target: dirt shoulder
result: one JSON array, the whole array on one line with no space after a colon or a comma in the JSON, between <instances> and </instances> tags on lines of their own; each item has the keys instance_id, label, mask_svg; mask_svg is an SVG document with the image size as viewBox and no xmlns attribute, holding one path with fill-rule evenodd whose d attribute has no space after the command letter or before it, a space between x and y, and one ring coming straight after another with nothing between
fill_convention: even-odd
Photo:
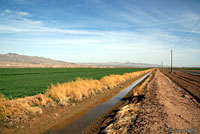
<instances>
[{"instance_id":1,"label":"dirt shoulder","mask_svg":"<svg viewBox=\"0 0 200 134\"><path fill-rule=\"evenodd\" d=\"M200 133L200 107L194 102L192 97L182 88L178 85L171 81L169 77L165 76L160 70L157 70L153 78L149 83L145 90L144 96L141 100L136 102L130 101L130 103L116 112L108 124L99 132L97 133L107 133L109 134L114 133L118 134L119 133L148 133L152 134L171 133L188 133L186 132L195 133ZM123 111L127 111L125 115L119 118L118 117ZM127 126L127 122L123 120L131 120ZM131 115L132 119L127 117ZM126 124L123 124L124 121ZM193 79L197 80L196 78Z\"/></svg>"}]
</instances>

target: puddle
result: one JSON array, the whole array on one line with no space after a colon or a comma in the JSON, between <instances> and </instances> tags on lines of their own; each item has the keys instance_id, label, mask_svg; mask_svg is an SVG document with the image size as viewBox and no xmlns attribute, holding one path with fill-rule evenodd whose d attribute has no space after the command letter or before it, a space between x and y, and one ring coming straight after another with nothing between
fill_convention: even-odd
<instances>
[{"instance_id":1,"label":"puddle","mask_svg":"<svg viewBox=\"0 0 200 134\"><path fill-rule=\"evenodd\" d=\"M147 74L140 79L136 81L126 88L122 90L116 95L105 102L102 103L98 105L89 111L82 111L81 115L80 115L76 117L80 117L78 120L75 118L73 122L69 123L66 122L68 121L62 122L60 123L55 126L42 134L80 134L81 132L82 131L100 116L110 108L116 104L118 102L133 88L139 83L147 77L151 72ZM81 116L82 115L84 116Z\"/></svg>"}]
</instances>

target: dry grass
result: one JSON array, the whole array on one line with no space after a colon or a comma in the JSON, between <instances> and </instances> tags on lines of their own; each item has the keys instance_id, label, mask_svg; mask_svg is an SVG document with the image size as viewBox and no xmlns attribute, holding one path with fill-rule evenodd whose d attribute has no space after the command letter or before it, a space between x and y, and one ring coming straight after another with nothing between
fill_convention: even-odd
<instances>
[{"instance_id":1,"label":"dry grass","mask_svg":"<svg viewBox=\"0 0 200 134\"><path fill-rule=\"evenodd\" d=\"M129 104L125 106L119 111L118 111L116 116L114 118L115 121L112 123L107 127L103 130L103 133L110 134L127 134L127 132L131 123L132 123L132 121L136 119L137 112L139 109L139 105L141 104L137 103L139 104Z\"/></svg>"},{"instance_id":2,"label":"dry grass","mask_svg":"<svg viewBox=\"0 0 200 134\"><path fill-rule=\"evenodd\" d=\"M96 95L97 93L102 92L109 89L119 85L124 82L128 80L139 76L152 70L146 70L144 71L135 72L131 73L127 73L122 75L112 75L103 77L101 80L84 79L78 78L76 81L72 82L68 82L60 84L54 85L52 84L47 90L45 94L39 94L34 96L16 99L14 100L10 100L6 99L3 95L0 95L0 127L15 127L17 123L18 124L27 122L29 120L35 115L43 113L43 110L47 107L59 105L67 105L71 103L76 101L80 101L85 99L92 95Z\"/></svg>"},{"instance_id":3,"label":"dry grass","mask_svg":"<svg viewBox=\"0 0 200 134\"><path fill-rule=\"evenodd\" d=\"M49 98L44 98L44 95L37 95L32 97L27 97L19 99L11 100L7 100L5 97L1 96L0 101L0 126L3 127L11 128L21 124L22 123L26 123L31 117L31 115L35 115L36 113L40 114L42 113L42 109L40 106L48 105L47 104L49 101ZM51 102L53 102L54 101L50 101ZM41 99L42 97L43 99Z\"/></svg>"},{"instance_id":4,"label":"dry grass","mask_svg":"<svg viewBox=\"0 0 200 134\"><path fill-rule=\"evenodd\" d=\"M145 95L144 94L144 90L151 79L153 75L152 72L149 77L143 82L145 83L141 83L143 84L139 87L133 90L133 96Z\"/></svg>"},{"instance_id":5,"label":"dry grass","mask_svg":"<svg viewBox=\"0 0 200 134\"><path fill-rule=\"evenodd\" d=\"M127 80L131 79L150 71L151 70L144 70L146 71L142 71L130 73L126 73L122 75L112 75L106 76L99 80L95 80L85 79L78 78L75 82L69 82L61 84L59 83L56 85L50 85L52 86L48 88L45 94L54 100L57 100L59 103L64 104L70 100L74 100L79 101L84 99L99 92L101 92L104 90L112 88L119 85Z\"/></svg>"},{"instance_id":6,"label":"dry grass","mask_svg":"<svg viewBox=\"0 0 200 134\"><path fill-rule=\"evenodd\" d=\"M93 80L85 79L78 78L75 82L69 82L61 84L58 83L55 87L55 85L51 85L51 86L47 91L45 94L51 98L58 101L59 103L63 104L69 101L70 100L83 100L83 99L88 97L97 93L97 92L102 90L104 86L101 82L97 80Z\"/></svg>"}]
</instances>

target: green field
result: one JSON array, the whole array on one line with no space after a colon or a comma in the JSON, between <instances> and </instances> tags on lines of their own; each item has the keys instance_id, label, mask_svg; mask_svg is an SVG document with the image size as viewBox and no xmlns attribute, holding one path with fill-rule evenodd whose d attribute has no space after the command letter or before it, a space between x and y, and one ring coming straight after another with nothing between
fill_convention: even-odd
<instances>
[{"instance_id":1,"label":"green field","mask_svg":"<svg viewBox=\"0 0 200 134\"><path fill-rule=\"evenodd\" d=\"M60 83L77 80L76 79L77 77L93 79L101 79L103 76L113 74L123 74L127 72L132 72L144 70L146 69L122 68L0 68L0 93L4 94L7 98L12 99L22 97L35 95L40 93L44 93L48 87L51 83L55 84Z\"/></svg>"},{"instance_id":2,"label":"green field","mask_svg":"<svg viewBox=\"0 0 200 134\"><path fill-rule=\"evenodd\" d=\"M173 68L176 70L200 70L200 68Z\"/></svg>"}]
</instances>

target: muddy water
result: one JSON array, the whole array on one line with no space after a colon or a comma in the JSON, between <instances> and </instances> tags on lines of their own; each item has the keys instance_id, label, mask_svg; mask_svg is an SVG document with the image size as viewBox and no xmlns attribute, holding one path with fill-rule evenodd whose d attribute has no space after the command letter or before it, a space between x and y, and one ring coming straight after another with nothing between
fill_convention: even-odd
<instances>
[{"instance_id":1,"label":"muddy water","mask_svg":"<svg viewBox=\"0 0 200 134\"><path fill-rule=\"evenodd\" d=\"M121 100L127 93L139 83L147 77L150 73L148 73L148 74L133 83L128 87L124 89L119 93L115 96L111 98L105 102L99 105L98 105L89 111L84 111L81 113L79 113L83 115L76 116L81 118L78 119L74 118L69 124L69 121L65 121L58 124L52 128L42 134L79 134L88 126L100 116L115 104Z\"/></svg>"}]
</instances>

